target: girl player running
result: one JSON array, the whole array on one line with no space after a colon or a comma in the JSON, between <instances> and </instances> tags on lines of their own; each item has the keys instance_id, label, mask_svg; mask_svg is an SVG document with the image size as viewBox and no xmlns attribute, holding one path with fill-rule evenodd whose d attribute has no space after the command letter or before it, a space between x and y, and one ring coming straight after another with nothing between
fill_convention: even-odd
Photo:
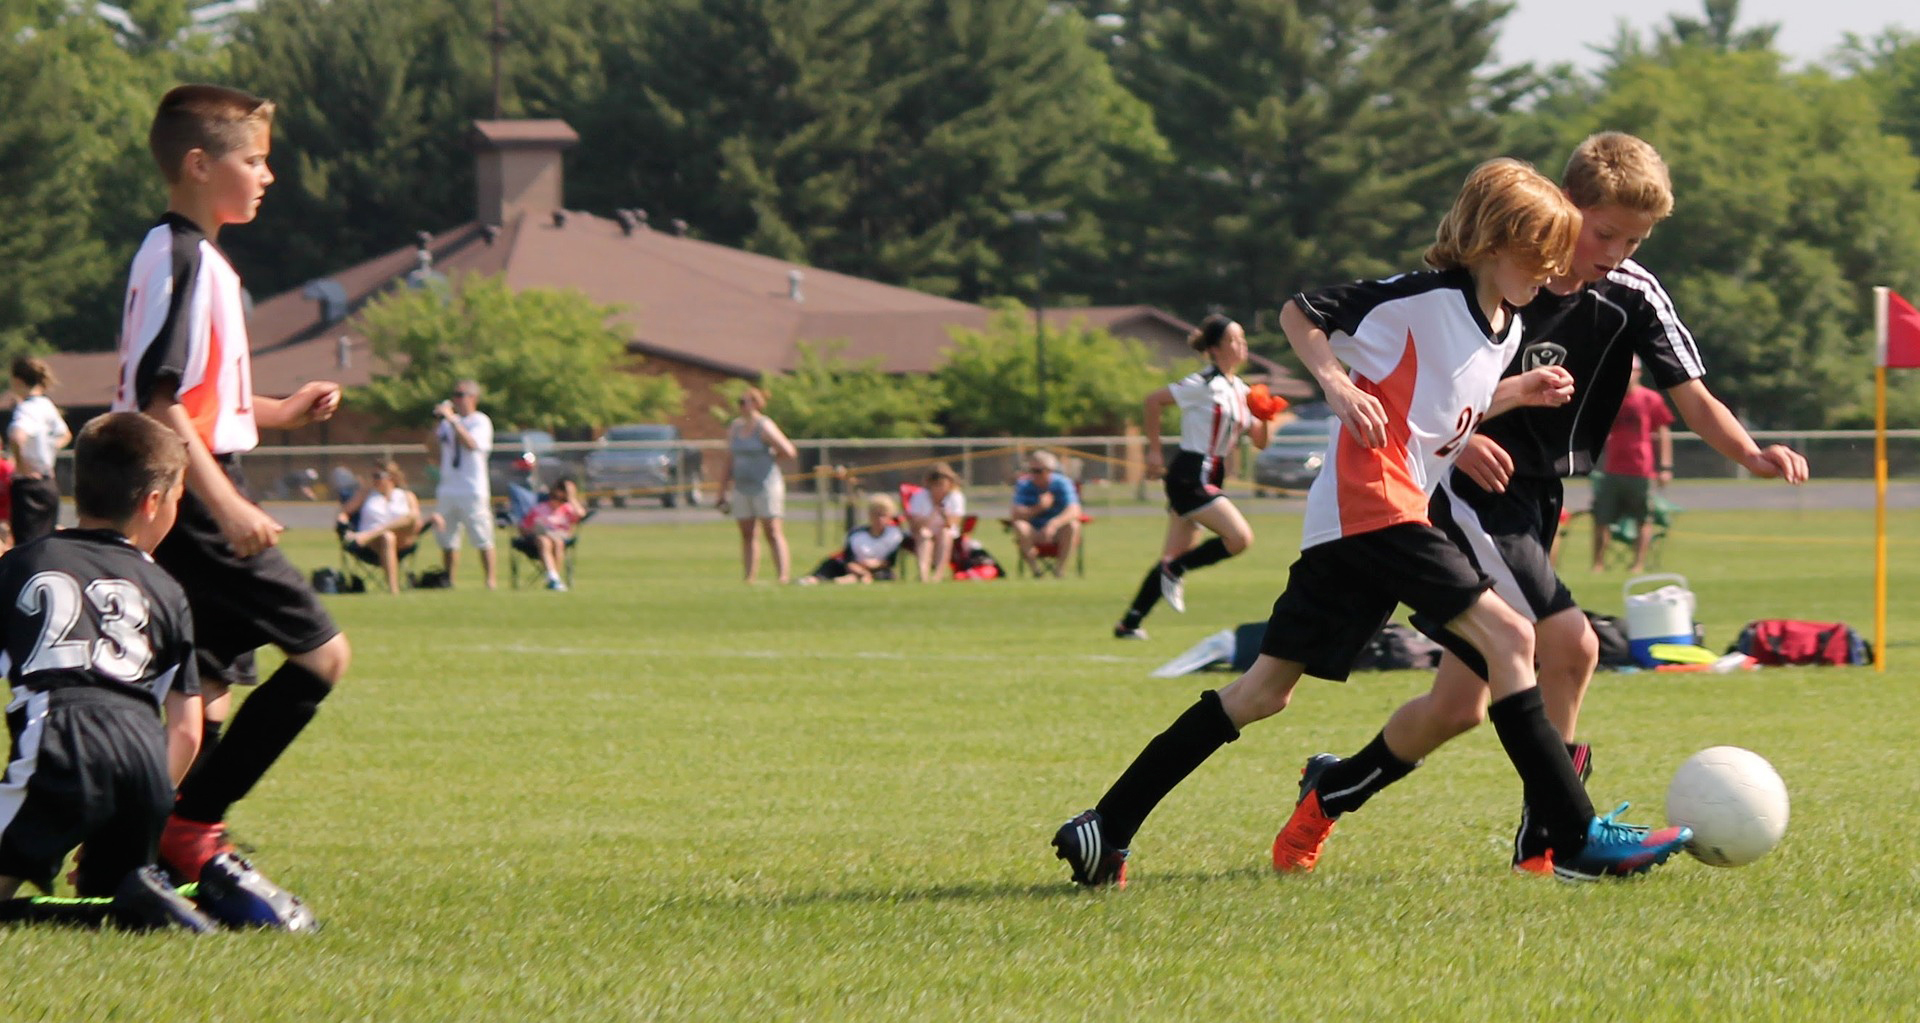
<instances>
[{"instance_id":1,"label":"girl player running","mask_svg":"<svg viewBox=\"0 0 1920 1023\"><path fill-rule=\"evenodd\" d=\"M1285 409L1285 401L1268 396L1264 387L1251 389L1235 373L1247 359L1248 347L1242 326L1220 313L1208 316L1189 338L1190 346L1209 357L1209 367L1153 392L1145 397L1146 469L1149 478L1163 477L1169 508L1169 523L1162 556L1146 576L1129 609L1114 629L1116 639L1147 639L1139 625L1162 597L1177 612L1184 612L1183 576L1189 571L1220 562L1247 549L1254 539L1250 524L1221 490L1226 461L1244 433L1259 448L1267 447L1270 417ZM1162 410L1167 404L1177 404L1181 412L1180 448L1170 464L1164 462L1159 428ZM1218 535L1195 546L1202 525Z\"/></svg>"}]
</instances>

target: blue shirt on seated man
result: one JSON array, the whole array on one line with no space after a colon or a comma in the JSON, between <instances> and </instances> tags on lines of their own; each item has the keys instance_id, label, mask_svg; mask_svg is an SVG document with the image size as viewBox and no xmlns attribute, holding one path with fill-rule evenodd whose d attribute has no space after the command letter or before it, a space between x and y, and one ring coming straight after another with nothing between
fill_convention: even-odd
<instances>
[{"instance_id":1,"label":"blue shirt on seated man","mask_svg":"<svg viewBox=\"0 0 1920 1023\"><path fill-rule=\"evenodd\" d=\"M1022 559L1036 577L1042 575L1037 548L1052 547L1053 573L1056 577L1064 575L1065 566L1080 541L1081 509L1075 484L1060 469L1058 458L1050 451L1039 449L1029 454L1027 474L1015 485L1010 520Z\"/></svg>"}]
</instances>

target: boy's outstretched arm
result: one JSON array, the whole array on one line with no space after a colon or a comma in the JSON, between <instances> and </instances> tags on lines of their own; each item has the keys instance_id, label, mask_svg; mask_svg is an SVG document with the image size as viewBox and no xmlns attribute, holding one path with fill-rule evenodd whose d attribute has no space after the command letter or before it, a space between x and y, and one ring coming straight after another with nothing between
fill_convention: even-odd
<instances>
[{"instance_id":1,"label":"boy's outstretched arm","mask_svg":"<svg viewBox=\"0 0 1920 1023\"><path fill-rule=\"evenodd\" d=\"M1386 444L1388 420L1384 407L1379 400L1358 387L1334 354L1328 336L1301 311L1295 301L1288 301L1281 310L1280 323L1290 345L1319 385L1330 408L1352 434L1366 447L1378 447Z\"/></svg>"},{"instance_id":2,"label":"boy's outstretched arm","mask_svg":"<svg viewBox=\"0 0 1920 1023\"><path fill-rule=\"evenodd\" d=\"M1573 397L1574 381L1569 371L1559 366L1545 366L1503 379L1497 385L1486 417L1493 417L1523 406L1553 407L1566 404Z\"/></svg>"},{"instance_id":3,"label":"boy's outstretched arm","mask_svg":"<svg viewBox=\"0 0 1920 1023\"><path fill-rule=\"evenodd\" d=\"M170 690L164 700L166 725L168 770L173 786L177 790L192 765L203 737L203 701L199 695L189 695Z\"/></svg>"},{"instance_id":4,"label":"boy's outstretched arm","mask_svg":"<svg viewBox=\"0 0 1920 1023\"><path fill-rule=\"evenodd\" d=\"M1805 457L1783 445L1759 446L1728 408L1708 390L1702 380L1694 379L1668 389L1666 393L1672 398L1682 421L1719 453L1757 475L1768 478L1781 478L1792 484L1804 482L1810 473Z\"/></svg>"}]
</instances>

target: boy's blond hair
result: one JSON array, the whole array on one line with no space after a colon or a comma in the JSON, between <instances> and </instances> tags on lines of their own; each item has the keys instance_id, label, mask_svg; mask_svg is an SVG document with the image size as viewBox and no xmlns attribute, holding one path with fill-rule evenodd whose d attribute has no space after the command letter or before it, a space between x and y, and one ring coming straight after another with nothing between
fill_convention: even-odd
<instances>
[{"instance_id":1,"label":"boy's blond hair","mask_svg":"<svg viewBox=\"0 0 1920 1023\"><path fill-rule=\"evenodd\" d=\"M1657 150L1644 140L1624 132L1610 131L1591 135L1576 147L1566 166L1562 185L1577 207L1588 209L1603 205L1614 205L1662 220L1671 214L1674 202L1669 170Z\"/></svg>"},{"instance_id":2,"label":"boy's blond hair","mask_svg":"<svg viewBox=\"0 0 1920 1023\"><path fill-rule=\"evenodd\" d=\"M149 131L149 148L168 184L178 183L184 159L191 150L199 149L216 159L246 144L259 127L270 127L275 109L272 102L236 89L206 84L191 84L176 87L162 97Z\"/></svg>"},{"instance_id":3,"label":"boy's blond hair","mask_svg":"<svg viewBox=\"0 0 1920 1023\"><path fill-rule=\"evenodd\" d=\"M883 494L874 494L867 499L867 508L869 512L877 511L890 518L896 513L897 507L895 502L890 496Z\"/></svg>"},{"instance_id":4,"label":"boy's blond hair","mask_svg":"<svg viewBox=\"0 0 1920 1023\"><path fill-rule=\"evenodd\" d=\"M1458 197L1436 231L1436 240L1425 253L1425 262L1438 269L1462 269L1500 254L1511 255L1542 276L1562 275L1569 270L1581 221L1580 212L1559 187L1521 160L1497 157L1478 166L1469 174Z\"/></svg>"}]
</instances>

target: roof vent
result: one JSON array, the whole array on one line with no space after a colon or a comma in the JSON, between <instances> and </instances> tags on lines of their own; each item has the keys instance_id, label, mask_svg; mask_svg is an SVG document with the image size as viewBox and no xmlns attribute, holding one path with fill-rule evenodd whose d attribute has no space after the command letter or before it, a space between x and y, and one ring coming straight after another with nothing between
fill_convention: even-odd
<instances>
[{"instance_id":1,"label":"roof vent","mask_svg":"<svg viewBox=\"0 0 1920 1023\"><path fill-rule=\"evenodd\" d=\"M337 368L345 370L351 367L351 352L352 342L350 336L342 335L336 339L336 358Z\"/></svg>"},{"instance_id":2,"label":"roof vent","mask_svg":"<svg viewBox=\"0 0 1920 1023\"><path fill-rule=\"evenodd\" d=\"M568 212L563 209L555 209L552 214L552 223L555 228L564 228L568 217Z\"/></svg>"},{"instance_id":3,"label":"roof vent","mask_svg":"<svg viewBox=\"0 0 1920 1023\"><path fill-rule=\"evenodd\" d=\"M431 233L425 230L416 232L416 247L421 250L429 250L433 237Z\"/></svg>"},{"instance_id":4,"label":"roof vent","mask_svg":"<svg viewBox=\"0 0 1920 1023\"><path fill-rule=\"evenodd\" d=\"M405 283L408 288L419 290L428 288L436 282L444 281L445 277L433 269L434 258L430 250L422 248L416 251L416 268L405 275Z\"/></svg>"},{"instance_id":5,"label":"roof vent","mask_svg":"<svg viewBox=\"0 0 1920 1023\"><path fill-rule=\"evenodd\" d=\"M348 314L348 299L342 286L336 281L330 278L322 278L307 282L301 289L301 297L317 301L320 306L320 319L322 323L332 323L344 319Z\"/></svg>"},{"instance_id":6,"label":"roof vent","mask_svg":"<svg viewBox=\"0 0 1920 1023\"><path fill-rule=\"evenodd\" d=\"M623 235L631 237L637 226L637 220L632 210L623 208L616 210L616 217L618 221Z\"/></svg>"},{"instance_id":7,"label":"roof vent","mask_svg":"<svg viewBox=\"0 0 1920 1023\"><path fill-rule=\"evenodd\" d=\"M684 237L688 234L689 224L683 219L675 218L670 221L670 228L675 237Z\"/></svg>"},{"instance_id":8,"label":"roof vent","mask_svg":"<svg viewBox=\"0 0 1920 1023\"><path fill-rule=\"evenodd\" d=\"M804 301L802 290L802 283L804 279L804 273L798 269L789 269L788 274L788 297L791 301L798 302Z\"/></svg>"},{"instance_id":9,"label":"roof vent","mask_svg":"<svg viewBox=\"0 0 1920 1023\"><path fill-rule=\"evenodd\" d=\"M500 226L493 224L486 224L481 228L481 232L484 243L489 247L494 244L500 233Z\"/></svg>"},{"instance_id":10,"label":"roof vent","mask_svg":"<svg viewBox=\"0 0 1920 1023\"><path fill-rule=\"evenodd\" d=\"M648 212L642 208L632 208L628 211L635 217L636 224L639 229L649 229L649 225L650 218Z\"/></svg>"}]
</instances>

